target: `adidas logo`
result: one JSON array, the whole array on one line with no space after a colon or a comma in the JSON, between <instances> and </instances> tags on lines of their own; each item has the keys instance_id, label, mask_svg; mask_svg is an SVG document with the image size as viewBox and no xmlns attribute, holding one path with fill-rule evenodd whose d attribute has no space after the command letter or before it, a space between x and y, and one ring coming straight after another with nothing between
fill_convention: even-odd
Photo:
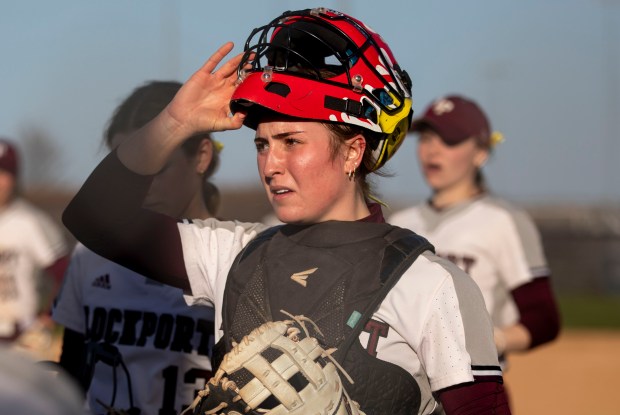
<instances>
[{"instance_id":1,"label":"adidas logo","mask_svg":"<svg viewBox=\"0 0 620 415\"><path fill-rule=\"evenodd\" d=\"M98 277L93 281L92 286L107 289L111 289L111 285L110 281L109 274L105 274Z\"/></svg>"}]
</instances>

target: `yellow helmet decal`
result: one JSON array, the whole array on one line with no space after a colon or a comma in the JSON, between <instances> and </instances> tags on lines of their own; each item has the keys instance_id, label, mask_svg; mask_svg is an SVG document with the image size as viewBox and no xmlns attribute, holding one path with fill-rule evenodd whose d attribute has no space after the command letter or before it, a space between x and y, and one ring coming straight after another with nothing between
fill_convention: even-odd
<instances>
[{"instance_id":1,"label":"yellow helmet decal","mask_svg":"<svg viewBox=\"0 0 620 415\"><path fill-rule=\"evenodd\" d=\"M405 98L401 109L398 113L398 115L392 113L391 115L384 111L381 111L378 121L382 131L389 134L393 132L396 127L400 123L403 118L407 118L407 116L410 112L412 107L412 98ZM394 102L394 106L398 107L401 104L394 95L390 93L390 95ZM403 114L406 116L399 116Z\"/></svg>"}]
</instances>

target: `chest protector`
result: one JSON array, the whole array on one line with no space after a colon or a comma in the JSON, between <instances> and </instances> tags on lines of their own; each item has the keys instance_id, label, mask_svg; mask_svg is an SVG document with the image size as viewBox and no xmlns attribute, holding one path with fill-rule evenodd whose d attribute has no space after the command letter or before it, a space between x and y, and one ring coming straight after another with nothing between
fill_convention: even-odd
<instances>
[{"instance_id":1,"label":"chest protector","mask_svg":"<svg viewBox=\"0 0 620 415\"><path fill-rule=\"evenodd\" d=\"M419 387L411 374L398 366L371 356L359 342L358 336L389 291L422 251L434 249L430 243L411 231L385 224L376 223L331 221L307 226L287 225L270 229L257 236L237 257L228 277L222 312L224 337L222 341L226 351L230 350L232 341L238 342L253 329L267 321L275 321L289 319L280 309L294 315L303 315L309 318L320 328L322 335L313 331L309 324L310 334L319 340L325 349L336 348L334 356L356 383L345 386L351 397L359 403L366 414L414 414L418 412L421 400Z\"/></svg>"}]
</instances>

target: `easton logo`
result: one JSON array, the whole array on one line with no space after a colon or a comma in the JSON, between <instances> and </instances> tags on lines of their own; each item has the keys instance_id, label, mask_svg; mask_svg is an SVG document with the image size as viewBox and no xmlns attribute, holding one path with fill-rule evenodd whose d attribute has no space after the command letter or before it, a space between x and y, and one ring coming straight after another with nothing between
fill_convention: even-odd
<instances>
[{"instance_id":1,"label":"easton logo","mask_svg":"<svg viewBox=\"0 0 620 415\"><path fill-rule=\"evenodd\" d=\"M98 277L93 281L92 286L107 289L111 289L111 285L110 281L109 274L105 274Z\"/></svg>"},{"instance_id":2,"label":"easton logo","mask_svg":"<svg viewBox=\"0 0 620 415\"><path fill-rule=\"evenodd\" d=\"M319 267L315 268L314 268L299 272L292 274L290 278L304 287L308 286L307 285L307 279L309 275L315 272L318 268Z\"/></svg>"}]
</instances>

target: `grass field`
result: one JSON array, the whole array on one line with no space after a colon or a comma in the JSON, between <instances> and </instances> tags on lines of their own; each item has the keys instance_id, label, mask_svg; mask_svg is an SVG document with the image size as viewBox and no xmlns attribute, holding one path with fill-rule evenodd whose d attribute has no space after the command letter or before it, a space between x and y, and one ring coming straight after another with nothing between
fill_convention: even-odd
<instances>
[{"instance_id":1,"label":"grass field","mask_svg":"<svg viewBox=\"0 0 620 415\"><path fill-rule=\"evenodd\" d=\"M564 326L571 328L606 329L620 329L620 296L581 296L573 295L571 296L559 296L558 300Z\"/></svg>"}]
</instances>

